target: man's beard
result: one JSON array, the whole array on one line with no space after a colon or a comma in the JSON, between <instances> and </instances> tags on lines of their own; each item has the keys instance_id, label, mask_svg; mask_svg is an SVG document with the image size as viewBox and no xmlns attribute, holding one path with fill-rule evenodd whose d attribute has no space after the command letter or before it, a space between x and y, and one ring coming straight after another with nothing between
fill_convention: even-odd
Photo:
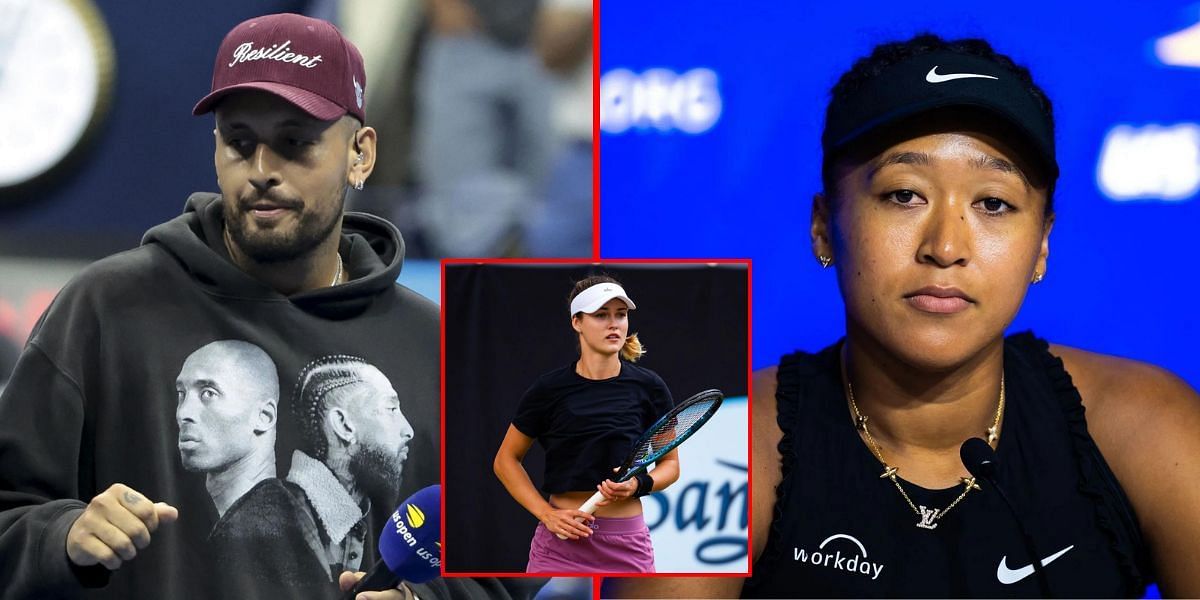
<instances>
[{"instance_id":1,"label":"man's beard","mask_svg":"<svg viewBox=\"0 0 1200 600\"><path fill-rule=\"evenodd\" d=\"M224 205L225 225L232 242L249 258L259 263L275 263L293 260L309 254L330 236L340 222L344 207L346 191L343 187L337 205L337 209L328 215L328 220L322 220L322 215L309 210L299 212L297 226L287 233L274 229L247 231L247 221L250 217L252 201L232 202L227 198Z\"/></svg>"},{"instance_id":2,"label":"man's beard","mask_svg":"<svg viewBox=\"0 0 1200 600\"><path fill-rule=\"evenodd\" d=\"M381 503L385 506L391 507L399 502L399 490L402 480L403 465L398 454L388 454L382 447L371 445L363 445L359 451L350 458L349 469L357 486L375 503Z\"/></svg>"}]
</instances>

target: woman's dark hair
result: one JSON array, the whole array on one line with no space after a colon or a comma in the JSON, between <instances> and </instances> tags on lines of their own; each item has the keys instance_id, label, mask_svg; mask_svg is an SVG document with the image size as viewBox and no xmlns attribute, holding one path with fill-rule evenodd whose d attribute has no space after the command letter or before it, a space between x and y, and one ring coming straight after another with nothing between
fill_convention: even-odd
<instances>
[{"instance_id":1,"label":"woman's dark hair","mask_svg":"<svg viewBox=\"0 0 1200 600\"><path fill-rule=\"evenodd\" d=\"M935 52L948 52L972 56L989 60L1011 73L1024 85L1042 111L1052 133L1054 128L1052 103L1042 88L1035 83L1028 69L1015 63L1009 56L996 52L986 40L975 38L948 40L931 33L923 33L905 41L890 42L876 45L870 54L857 60L848 71L842 74L831 90L827 116L832 107L846 101L860 91L866 83L879 76L891 66L911 58ZM836 194L836 179L835 168L845 153L822 156L822 183L826 197L833 198ZM1052 178L1048 183L1045 215L1053 214L1054 182Z\"/></svg>"},{"instance_id":2,"label":"woman's dark hair","mask_svg":"<svg viewBox=\"0 0 1200 600\"><path fill-rule=\"evenodd\" d=\"M586 289L599 284L608 283L622 285L617 279L605 274L594 274L575 282L567 299L568 309L573 300ZM621 357L630 362L635 362L646 353L636 333L627 335L625 343L620 352ZM579 317L582 313L572 314L572 318Z\"/></svg>"}]
</instances>

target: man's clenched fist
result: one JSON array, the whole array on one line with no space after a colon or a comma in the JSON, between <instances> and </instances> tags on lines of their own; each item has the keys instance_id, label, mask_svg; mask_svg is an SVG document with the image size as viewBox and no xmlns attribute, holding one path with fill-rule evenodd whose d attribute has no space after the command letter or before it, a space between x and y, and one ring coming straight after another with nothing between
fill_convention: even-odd
<instances>
[{"instance_id":1,"label":"man's clenched fist","mask_svg":"<svg viewBox=\"0 0 1200 600\"><path fill-rule=\"evenodd\" d=\"M80 516L72 525L67 535L66 548L69 559L78 566L88 566L100 563L110 570L116 570L126 561L133 559L139 550L147 546L160 523L169 523L177 520L178 512L176 508L165 503L153 503L135 490L118 483L93 498Z\"/></svg>"}]
</instances>

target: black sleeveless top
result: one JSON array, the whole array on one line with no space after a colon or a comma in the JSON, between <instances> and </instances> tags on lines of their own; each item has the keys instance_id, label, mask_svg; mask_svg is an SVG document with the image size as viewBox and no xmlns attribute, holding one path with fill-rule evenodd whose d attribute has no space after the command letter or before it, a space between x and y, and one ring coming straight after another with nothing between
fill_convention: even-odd
<instances>
[{"instance_id":1,"label":"black sleeveless top","mask_svg":"<svg viewBox=\"0 0 1200 600\"><path fill-rule=\"evenodd\" d=\"M855 431L841 383L838 345L816 354L794 353L783 358L777 372L778 423L784 436L779 444L783 470L767 544L743 590L743 597L1034 597L1042 594L1016 521L997 493L984 481L930 530L916 527L919 518L889 480L878 477L883 468ZM1026 332L1005 339L1006 405L1003 430L997 448L997 479L1023 517L1039 556L1050 561L1044 569L1052 596L1141 597L1149 574L1146 552L1132 507L1089 434L1080 397L1060 359L1050 354L1047 343ZM945 508L965 489L928 490L902 480L902 484L916 506Z\"/></svg>"}]
</instances>

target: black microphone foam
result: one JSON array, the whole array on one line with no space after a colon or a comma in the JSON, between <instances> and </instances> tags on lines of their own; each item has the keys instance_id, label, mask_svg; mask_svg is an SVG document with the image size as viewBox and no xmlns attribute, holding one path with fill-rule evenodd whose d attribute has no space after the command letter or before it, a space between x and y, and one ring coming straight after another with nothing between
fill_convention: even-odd
<instances>
[{"instance_id":1,"label":"black microphone foam","mask_svg":"<svg viewBox=\"0 0 1200 600\"><path fill-rule=\"evenodd\" d=\"M967 440L960 446L960 457L964 465L973 476L979 479L989 479L995 475L996 467L996 456L994 451L988 443L980 438L975 437Z\"/></svg>"}]
</instances>

